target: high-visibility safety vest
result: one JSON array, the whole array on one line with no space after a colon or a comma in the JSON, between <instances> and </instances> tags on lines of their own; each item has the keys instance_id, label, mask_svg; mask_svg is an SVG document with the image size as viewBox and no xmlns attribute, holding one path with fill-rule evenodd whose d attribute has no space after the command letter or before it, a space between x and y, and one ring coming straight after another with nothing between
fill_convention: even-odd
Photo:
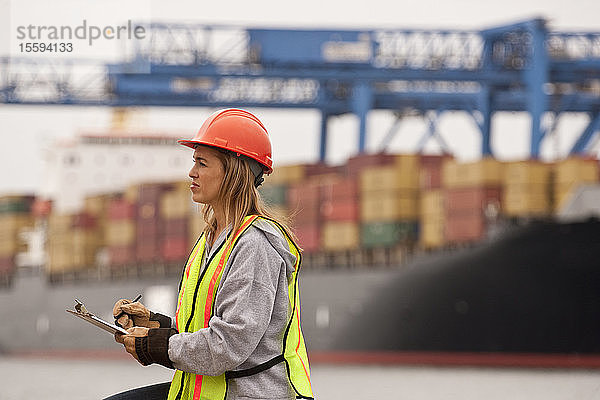
<instances>
[{"instance_id":1,"label":"high-visibility safety vest","mask_svg":"<svg viewBox=\"0 0 600 400\"><path fill-rule=\"evenodd\" d=\"M280 229L287 241L290 252L296 256L296 262L292 276L288 284L289 306L292 311L284 333L282 353L270 360L252 368L240 371L230 371L218 376L200 375L177 370L171 383L168 400L224 400L227 393L227 380L252 375L263 371L281 362L285 363L288 379L298 398L313 399L307 353L300 325L300 311L298 293L298 273L301 262L301 257L298 247L277 222L264 217L254 215L245 217L239 230L228 237L207 263L206 269L200 271L206 244L205 234L201 235L190 255L181 281L176 314L176 321L178 332L194 332L207 327L214 312L214 303L224 268L238 240L251 225L259 218L269 220Z\"/></svg>"}]
</instances>

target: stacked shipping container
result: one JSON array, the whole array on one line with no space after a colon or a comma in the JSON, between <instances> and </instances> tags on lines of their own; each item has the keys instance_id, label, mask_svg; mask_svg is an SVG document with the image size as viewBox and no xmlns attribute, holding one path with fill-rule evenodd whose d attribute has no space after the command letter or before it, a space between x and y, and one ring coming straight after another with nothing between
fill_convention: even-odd
<instances>
[{"instance_id":1,"label":"stacked shipping container","mask_svg":"<svg viewBox=\"0 0 600 400\"><path fill-rule=\"evenodd\" d=\"M512 162L505 165L503 196L503 214L510 217L545 217L549 215L551 211L551 198L550 194L551 172L551 165L536 161L524 161L520 162Z\"/></svg>"},{"instance_id":2,"label":"stacked shipping container","mask_svg":"<svg viewBox=\"0 0 600 400\"><path fill-rule=\"evenodd\" d=\"M433 248L476 241L485 236L490 220L502 217L545 217L562 207L567 198L581 183L598 182L598 160L574 158L561 161L553 165L533 161L504 163L491 159L468 163L459 163L449 157L435 156L375 154L352 157L344 167L329 167L322 164L278 167L259 190L262 196L276 214L290 217L293 229L306 253L318 255L336 254L340 256L356 250L366 250L367 263L375 260L375 250L406 249L413 244L419 226L421 248ZM50 214L48 218L48 274L53 275L80 271L96 265L98 251L105 247L109 266L114 268L162 264L178 265L185 260L205 225L200 207L190 200L189 181L169 183L148 183L131 186L125 193L86 197L83 212L66 215ZM0 198L0 276L14 267L14 256L19 249L17 234L21 228L32 225L31 198Z\"/></svg>"},{"instance_id":3,"label":"stacked shipping container","mask_svg":"<svg viewBox=\"0 0 600 400\"><path fill-rule=\"evenodd\" d=\"M413 241L416 237L416 231L418 215L419 183L419 155L396 155L389 164L365 167L360 173L360 208L361 230L361 245L366 248L391 247L401 242Z\"/></svg>"},{"instance_id":4,"label":"stacked shipping container","mask_svg":"<svg viewBox=\"0 0 600 400\"><path fill-rule=\"evenodd\" d=\"M357 181L352 177L340 177L322 183L320 190L320 212L323 223L322 234L322 248L327 251L341 251L357 249L360 245L359 227L358 218L358 196Z\"/></svg>"},{"instance_id":5,"label":"stacked shipping container","mask_svg":"<svg viewBox=\"0 0 600 400\"><path fill-rule=\"evenodd\" d=\"M107 210L105 228L105 243L108 255L108 264L113 268L136 265L136 225L135 221L136 211L136 205L125 196L117 196L109 200Z\"/></svg>"},{"instance_id":6,"label":"stacked shipping container","mask_svg":"<svg viewBox=\"0 0 600 400\"><path fill-rule=\"evenodd\" d=\"M450 243L461 243L477 241L484 237L486 232L488 219L497 217L501 210L503 171L502 163L494 159L483 159L477 162L467 163L459 163L454 160L450 160L444 163L442 173L442 181L444 188L445 214L445 240Z\"/></svg>"},{"instance_id":7,"label":"stacked shipping container","mask_svg":"<svg viewBox=\"0 0 600 400\"><path fill-rule=\"evenodd\" d=\"M319 184L316 182L305 182L303 183L296 183L290 184L287 195L288 203L288 208L291 214L294 232L298 238L303 249L308 253L316 252L320 249L321 235L321 220L319 211L320 209L319 199L320 201Z\"/></svg>"},{"instance_id":8,"label":"stacked shipping container","mask_svg":"<svg viewBox=\"0 0 600 400\"><path fill-rule=\"evenodd\" d=\"M320 233L321 221L319 215L319 182L307 177L306 165L293 165L276 168L273 174L267 177L260 189L261 195L267 204L276 214L289 217L293 224L294 232L297 236L304 250L308 253L317 251L320 247Z\"/></svg>"},{"instance_id":9,"label":"stacked shipping container","mask_svg":"<svg viewBox=\"0 0 600 400\"><path fill-rule=\"evenodd\" d=\"M176 262L185 259L189 252L189 219L191 204L191 196L189 186L189 182L185 181L174 185L173 190L164 193L160 199L160 211L159 215L161 223L160 254L159 258L168 262Z\"/></svg>"},{"instance_id":10,"label":"stacked shipping container","mask_svg":"<svg viewBox=\"0 0 600 400\"><path fill-rule=\"evenodd\" d=\"M136 259L140 265L147 264L151 264L160 261L160 252L162 239L161 232L159 208L161 196L170 189L170 185L163 183L145 183L137 186L137 188L132 190L135 194L137 200L136 233Z\"/></svg>"},{"instance_id":11,"label":"stacked shipping container","mask_svg":"<svg viewBox=\"0 0 600 400\"><path fill-rule=\"evenodd\" d=\"M23 249L19 234L23 229L33 225L33 220L30 211L33 198L29 196L5 196L0 198L0 285L9 285L15 268L15 257L17 253Z\"/></svg>"},{"instance_id":12,"label":"stacked shipping container","mask_svg":"<svg viewBox=\"0 0 600 400\"><path fill-rule=\"evenodd\" d=\"M444 235L445 208L444 195L442 188L442 164L451 158L447 156L422 155L420 158L420 177L419 181L420 189L420 195L419 220L420 226L419 233L419 242L422 247L426 249L441 247L445 242Z\"/></svg>"},{"instance_id":13,"label":"stacked shipping container","mask_svg":"<svg viewBox=\"0 0 600 400\"><path fill-rule=\"evenodd\" d=\"M80 213L59 215L51 214L48 220L48 238L47 240L48 258L47 272L52 276L56 276L67 273L79 273L96 266L96 258L98 250L103 244L102 239L96 218L82 210Z\"/></svg>"},{"instance_id":14,"label":"stacked shipping container","mask_svg":"<svg viewBox=\"0 0 600 400\"><path fill-rule=\"evenodd\" d=\"M421 192L420 213L420 244L423 248L428 249L441 247L445 242L444 228L445 214L445 208L444 193L442 189L431 189Z\"/></svg>"}]
</instances>

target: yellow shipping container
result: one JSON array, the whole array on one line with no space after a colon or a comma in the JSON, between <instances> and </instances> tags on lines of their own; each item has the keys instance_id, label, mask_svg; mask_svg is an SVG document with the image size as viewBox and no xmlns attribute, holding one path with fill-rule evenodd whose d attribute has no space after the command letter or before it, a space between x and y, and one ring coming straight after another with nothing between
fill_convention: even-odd
<instances>
[{"instance_id":1,"label":"yellow shipping container","mask_svg":"<svg viewBox=\"0 0 600 400\"><path fill-rule=\"evenodd\" d=\"M50 253L54 249L63 249L68 248L73 254L78 253L90 253L94 255L98 248L99 248L104 244L103 241L104 236L99 234L98 230L92 230L80 228L75 228L69 231L58 233L48 237L47 244L47 248Z\"/></svg>"},{"instance_id":2,"label":"yellow shipping container","mask_svg":"<svg viewBox=\"0 0 600 400\"><path fill-rule=\"evenodd\" d=\"M6 237L7 238L0 238L0 257L7 257L15 254L21 251L26 251L25 246L19 241L14 238L10 238Z\"/></svg>"},{"instance_id":3,"label":"yellow shipping container","mask_svg":"<svg viewBox=\"0 0 600 400\"><path fill-rule=\"evenodd\" d=\"M81 249L71 246L63 244L56 244L49 247L48 252L49 259L47 265L47 272L50 274L70 272L89 268L95 266L95 251L92 249Z\"/></svg>"},{"instance_id":4,"label":"yellow shipping container","mask_svg":"<svg viewBox=\"0 0 600 400\"><path fill-rule=\"evenodd\" d=\"M421 192L420 197L420 216L426 216L430 215L434 216L439 217L443 216L445 211L443 190L430 190Z\"/></svg>"},{"instance_id":5,"label":"yellow shipping container","mask_svg":"<svg viewBox=\"0 0 600 400\"><path fill-rule=\"evenodd\" d=\"M100 217L104 215L108 201L112 195L105 194L101 194L103 195L89 196L84 199L84 211L88 213L93 216Z\"/></svg>"},{"instance_id":6,"label":"yellow shipping container","mask_svg":"<svg viewBox=\"0 0 600 400\"><path fill-rule=\"evenodd\" d=\"M136 227L134 221L126 220L113 220L107 222L105 233L105 238L107 246L120 246L129 245L134 243L136 239Z\"/></svg>"},{"instance_id":7,"label":"yellow shipping container","mask_svg":"<svg viewBox=\"0 0 600 400\"><path fill-rule=\"evenodd\" d=\"M504 163L492 158L486 158L479 161L465 164L465 168L467 172L467 178L465 182L465 186L484 186L488 185L492 186L497 185L502 185L503 179Z\"/></svg>"},{"instance_id":8,"label":"yellow shipping container","mask_svg":"<svg viewBox=\"0 0 600 400\"><path fill-rule=\"evenodd\" d=\"M34 222L33 217L27 214L14 214L2 213L0 216L0 234L5 235L17 235L18 232L24 228L28 227L32 227Z\"/></svg>"},{"instance_id":9,"label":"yellow shipping container","mask_svg":"<svg viewBox=\"0 0 600 400\"><path fill-rule=\"evenodd\" d=\"M557 213L566 206L567 202L569 201L572 195L572 192L568 191L564 192L554 194L554 211Z\"/></svg>"},{"instance_id":10,"label":"yellow shipping container","mask_svg":"<svg viewBox=\"0 0 600 400\"><path fill-rule=\"evenodd\" d=\"M0 257L6 257L11 256L19 252L26 251L26 246L19 237L19 233L25 228L33 226L33 218L26 214L1 213L0 216Z\"/></svg>"},{"instance_id":11,"label":"yellow shipping container","mask_svg":"<svg viewBox=\"0 0 600 400\"><path fill-rule=\"evenodd\" d=\"M324 173L326 174L321 174L313 175L309 177L305 180L305 182L309 182L313 184L322 185L326 185L334 183L339 181L341 177L340 176L339 174L335 173Z\"/></svg>"},{"instance_id":12,"label":"yellow shipping container","mask_svg":"<svg viewBox=\"0 0 600 400\"><path fill-rule=\"evenodd\" d=\"M597 160L577 158L569 158L556 163L554 167L554 182L558 185L565 185L582 182L589 183L599 182L599 164Z\"/></svg>"},{"instance_id":13,"label":"yellow shipping container","mask_svg":"<svg viewBox=\"0 0 600 400\"><path fill-rule=\"evenodd\" d=\"M94 249L99 247L103 245L103 236L99 234L98 230L93 230L81 228L74 228L71 232L71 238L74 249Z\"/></svg>"},{"instance_id":14,"label":"yellow shipping container","mask_svg":"<svg viewBox=\"0 0 600 400\"><path fill-rule=\"evenodd\" d=\"M394 159L394 165L400 170L406 173L414 174L418 174L420 170L420 155L414 154L397 154ZM417 179L418 182L418 176Z\"/></svg>"},{"instance_id":15,"label":"yellow shipping container","mask_svg":"<svg viewBox=\"0 0 600 400\"><path fill-rule=\"evenodd\" d=\"M91 268L95 266L96 260L96 249L80 249L75 251L73 255L73 259L74 265L76 269L82 269Z\"/></svg>"},{"instance_id":16,"label":"yellow shipping container","mask_svg":"<svg viewBox=\"0 0 600 400\"><path fill-rule=\"evenodd\" d=\"M360 172L359 183L359 190L363 193L376 191L393 190L405 190L409 189L413 190L419 188L419 174L413 170L400 169L397 165L390 165L388 166L382 166L366 167Z\"/></svg>"},{"instance_id":17,"label":"yellow shipping container","mask_svg":"<svg viewBox=\"0 0 600 400\"><path fill-rule=\"evenodd\" d=\"M277 166L274 170L272 174L265 177L265 182L268 182L270 184L289 184L301 182L305 179L305 166L301 164L299 165L295 165Z\"/></svg>"},{"instance_id":18,"label":"yellow shipping container","mask_svg":"<svg viewBox=\"0 0 600 400\"><path fill-rule=\"evenodd\" d=\"M522 216L545 215L551 213L551 205L549 189L546 185L533 185L529 186L512 184L505 187L503 193L503 213L509 216Z\"/></svg>"},{"instance_id":19,"label":"yellow shipping container","mask_svg":"<svg viewBox=\"0 0 600 400\"><path fill-rule=\"evenodd\" d=\"M160 199L160 216L167 219L174 218L184 218L189 215L191 202L191 192L187 191L186 192L180 191L170 191L162 195Z\"/></svg>"},{"instance_id":20,"label":"yellow shipping container","mask_svg":"<svg viewBox=\"0 0 600 400\"><path fill-rule=\"evenodd\" d=\"M48 255L47 272L51 274L55 273L72 271L75 267L75 260L73 256L73 250L72 245L66 244L68 243L62 244L55 243L48 247Z\"/></svg>"},{"instance_id":21,"label":"yellow shipping container","mask_svg":"<svg viewBox=\"0 0 600 400\"><path fill-rule=\"evenodd\" d=\"M375 191L363 193L360 202L360 216L362 222L388 222L400 220L414 220L418 219L419 212L418 207L418 192L415 190L410 190L400 191L397 190L393 191Z\"/></svg>"},{"instance_id":22,"label":"yellow shipping container","mask_svg":"<svg viewBox=\"0 0 600 400\"><path fill-rule=\"evenodd\" d=\"M124 194L124 198L128 201L132 203L137 203L139 191L141 184L130 184L126 189Z\"/></svg>"},{"instance_id":23,"label":"yellow shipping container","mask_svg":"<svg viewBox=\"0 0 600 400\"><path fill-rule=\"evenodd\" d=\"M476 162L464 163L460 163L452 159L445 161L442 167L442 185L447 188L471 187L476 186L488 186L501 185L503 182L503 163L494 159L487 158Z\"/></svg>"},{"instance_id":24,"label":"yellow shipping container","mask_svg":"<svg viewBox=\"0 0 600 400\"><path fill-rule=\"evenodd\" d=\"M426 218L421 220L420 229L420 243L422 247L430 249L440 247L445 244L444 227L444 220L440 218Z\"/></svg>"},{"instance_id":25,"label":"yellow shipping container","mask_svg":"<svg viewBox=\"0 0 600 400\"><path fill-rule=\"evenodd\" d=\"M73 217L71 214L55 214L53 213L49 215L48 222L48 231L49 235L60 232L68 232L71 228Z\"/></svg>"},{"instance_id":26,"label":"yellow shipping container","mask_svg":"<svg viewBox=\"0 0 600 400\"><path fill-rule=\"evenodd\" d=\"M322 246L324 250L332 251L349 250L358 248L360 244L360 235L358 223L349 221L342 222L325 222L322 228Z\"/></svg>"},{"instance_id":27,"label":"yellow shipping container","mask_svg":"<svg viewBox=\"0 0 600 400\"><path fill-rule=\"evenodd\" d=\"M506 163L504 167L504 185L518 185L541 184L548 184L551 180L551 174L553 165L532 160L527 161L511 162Z\"/></svg>"},{"instance_id":28,"label":"yellow shipping container","mask_svg":"<svg viewBox=\"0 0 600 400\"><path fill-rule=\"evenodd\" d=\"M47 246L60 245L67 245L73 247L73 231L61 231L63 232L58 232L51 235L47 236L47 240L46 242Z\"/></svg>"}]
</instances>

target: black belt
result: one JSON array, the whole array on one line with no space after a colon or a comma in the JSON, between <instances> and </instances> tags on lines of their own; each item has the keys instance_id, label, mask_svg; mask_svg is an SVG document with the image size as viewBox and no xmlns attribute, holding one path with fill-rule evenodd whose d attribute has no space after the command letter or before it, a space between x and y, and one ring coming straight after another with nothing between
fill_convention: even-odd
<instances>
[{"instance_id":1,"label":"black belt","mask_svg":"<svg viewBox=\"0 0 600 400\"><path fill-rule=\"evenodd\" d=\"M279 363L284 361L284 356L285 355L281 354L269 360L254 367L242 370L234 371L229 371L225 372L225 378L228 380L237 378L250 376L259 373L268 369Z\"/></svg>"}]
</instances>

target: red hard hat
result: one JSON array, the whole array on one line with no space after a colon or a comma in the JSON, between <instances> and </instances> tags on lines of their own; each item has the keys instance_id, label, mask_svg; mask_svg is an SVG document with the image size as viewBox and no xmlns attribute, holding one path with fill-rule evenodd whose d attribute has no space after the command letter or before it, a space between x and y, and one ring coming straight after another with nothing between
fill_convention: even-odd
<instances>
[{"instance_id":1,"label":"red hard hat","mask_svg":"<svg viewBox=\"0 0 600 400\"><path fill-rule=\"evenodd\" d=\"M200 144L227 150L239 155L243 155L257 161L263 168L266 174L270 174L273 170L271 143L266 129L257 117L245 110L232 108L217 111L207 118L195 136L189 140L181 140L177 142L191 148Z\"/></svg>"}]
</instances>

